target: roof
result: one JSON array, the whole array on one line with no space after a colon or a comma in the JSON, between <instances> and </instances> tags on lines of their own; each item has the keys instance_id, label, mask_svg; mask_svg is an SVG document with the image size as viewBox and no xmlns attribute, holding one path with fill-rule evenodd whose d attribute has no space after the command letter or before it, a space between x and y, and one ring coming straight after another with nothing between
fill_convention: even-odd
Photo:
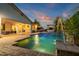
<instances>
[{"instance_id":1,"label":"roof","mask_svg":"<svg viewBox=\"0 0 79 59\"><path fill-rule=\"evenodd\" d=\"M12 7L22 16L28 20L31 25L32 21L20 10L16 5L12 3L7 3Z\"/></svg>"}]
</instances>

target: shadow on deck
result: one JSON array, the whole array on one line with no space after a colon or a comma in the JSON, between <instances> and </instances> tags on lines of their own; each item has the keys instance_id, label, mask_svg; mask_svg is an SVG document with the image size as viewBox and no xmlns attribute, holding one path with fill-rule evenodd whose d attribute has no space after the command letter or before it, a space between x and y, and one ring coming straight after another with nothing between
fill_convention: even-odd
<instances>
[{"instance_id":1,"label":"shadow on deck","mask_svg":"<svg viewBox=\"0 0 79 59\"><path fill-rule=\"evenodd\" d=\"M79 56L79 47L75 45L65 43L61 41L57 41L57 45L56 43L57 47L57 55L60 56Z\"/></svg>"}]
</instances>

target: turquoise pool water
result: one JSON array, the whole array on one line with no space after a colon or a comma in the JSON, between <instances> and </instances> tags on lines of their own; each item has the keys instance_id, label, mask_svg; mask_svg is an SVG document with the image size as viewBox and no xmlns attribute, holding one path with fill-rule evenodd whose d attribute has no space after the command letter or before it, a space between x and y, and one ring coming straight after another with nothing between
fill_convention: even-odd
<instances>
[{"instance_id":1,"label":"turquoise pool water","mask_svg":"<svg viewBox=\"0 0 79 59\"><path fill-rule=\"evenodd\" d=\"M32 49L36 51L40 51L39 52L51 54L55 52L56 48L56 40L63 40L64 38L63 39L63 34L62 33L58 34L54 32L50 32L52 33L41 33L37 35L33 35L30 37L18 42L17 44L16 42L16 45L24 48Z\"/></svg>"}]
</instances>

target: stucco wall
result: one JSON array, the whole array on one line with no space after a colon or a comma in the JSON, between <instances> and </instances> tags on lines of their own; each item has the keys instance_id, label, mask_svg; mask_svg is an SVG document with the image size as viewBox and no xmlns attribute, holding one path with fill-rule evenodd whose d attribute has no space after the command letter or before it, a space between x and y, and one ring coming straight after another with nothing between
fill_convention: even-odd
<instances>
[{"instance_id":1,"label":"stucco wall","mask_svg":"<svg viewBox=\"0 0 79 59\"><path fill-rule=\"evenodd\" d=\"M2 27L1 25L2 28L1 33L4 34L9 34L10 32L10 34L15 32L15 30L17 34L21 33L24 34L28 34L26 33L30 34L31 32L31 25L29 24L25 24L21 22L14 21L13 19L3 18L1 18L1 23Z\"/></svg>"}]
</instances>

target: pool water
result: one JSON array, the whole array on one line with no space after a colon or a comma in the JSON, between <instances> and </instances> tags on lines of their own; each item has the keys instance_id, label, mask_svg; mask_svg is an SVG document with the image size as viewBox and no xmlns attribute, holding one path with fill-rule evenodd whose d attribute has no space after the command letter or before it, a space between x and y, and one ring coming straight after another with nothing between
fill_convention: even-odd
<instances>
[{"instance_id":1,"label":"pool water","mask_svg":"<svg viewBox=\"0 0 79 59\"><path fill-rule=\"evenodd\" d=\"M56 40L63 40L64 38L63 39L63 34L61 33L62 34L58 34L54 32L50 33L51 32L47 33L41 33L37 35L33 35L30 37L16 43L16 45L24 48L33 49L35 51L41 52L44 53L51 54L55 52L56 50Z\"/></svg>"}]
</instances>

